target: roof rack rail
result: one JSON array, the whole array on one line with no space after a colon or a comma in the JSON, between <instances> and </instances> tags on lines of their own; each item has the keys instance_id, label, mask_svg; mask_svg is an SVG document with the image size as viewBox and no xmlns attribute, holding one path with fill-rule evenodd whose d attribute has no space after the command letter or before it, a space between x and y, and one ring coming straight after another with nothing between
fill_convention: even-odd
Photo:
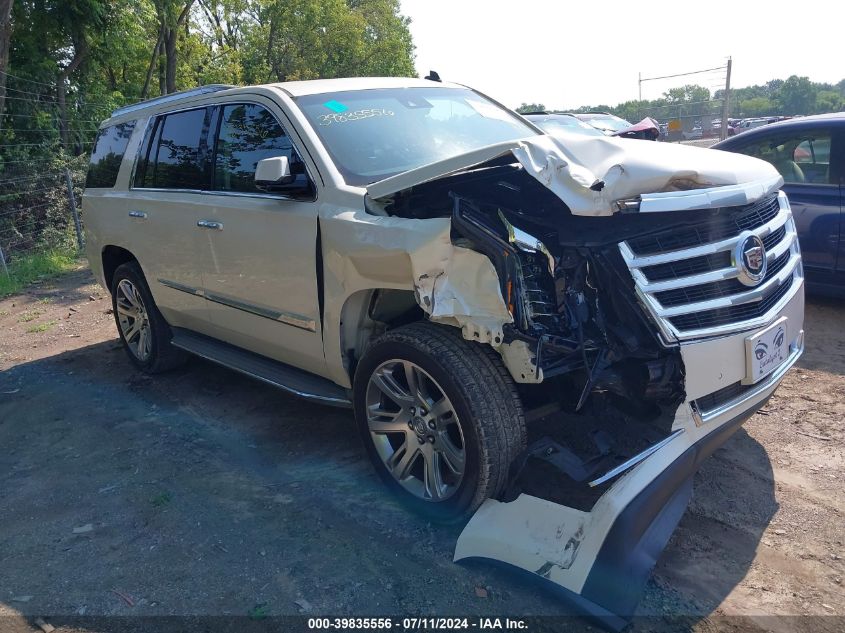
<instances>
[{"instance_id":1,"label":"roof rack rail","mask_svg":"<svg viewBox=\"0 0 845 633\"><path fill-rule=\"evenodd\" d=\"M225 84L209 84L207 85L168 94L118 108L112 112L111 117L125 114L157 105L190 97L202 95L234 88L237 86Z\"/></svg>"}]
</instances>

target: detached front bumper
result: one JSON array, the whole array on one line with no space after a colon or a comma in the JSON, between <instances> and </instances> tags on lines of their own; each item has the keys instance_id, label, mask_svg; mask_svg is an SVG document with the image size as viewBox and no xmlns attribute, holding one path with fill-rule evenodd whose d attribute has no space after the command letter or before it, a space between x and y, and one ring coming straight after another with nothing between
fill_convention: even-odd
<instances>
[{"instance_id":1,"label":"detached front bumper","mask_svg":"<svg viewBox=\"0 0 845 633\"><path fill-rule=\"evenodd\" d=\"M527 572L557 590L584 614L593 616L612 629L622 629L632 616L647 578L685 510L691 496L693 476L703 461L730 438L739 426L767 402L788 370L794 365L804 350L803 314L804 300L803 281L776 317L786 316L789 356L778 368L754 385L743 385L747 331L719 338L682 344L681 352L687 371L687 400L677 410L670 437L644 453L648 456L630 461L628 470L604 493L589 513L524 494L510 503L487 500L469 522L457 541L454 559L481 558L501 562Z\"/></svg>"}]
</instances>

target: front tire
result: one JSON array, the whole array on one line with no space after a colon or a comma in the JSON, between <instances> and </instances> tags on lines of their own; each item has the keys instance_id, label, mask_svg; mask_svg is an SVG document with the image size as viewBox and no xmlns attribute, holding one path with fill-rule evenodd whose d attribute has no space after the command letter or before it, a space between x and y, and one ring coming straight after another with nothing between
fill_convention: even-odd
<instances>
[{"instance_id":1,"label":"front tire","mask_svg":"<svg viewBox=\"0 0 845 633\"><path fill-rule=\"evenodd\" d=\"M171 345L172 333L169 326L155 304L139 264L133 261L123 264L117 268L113 276L111 292L113 313L122 344L131 362L144 373L155 374L171 369L183 363L187 357L184 353Z\"/></svg>"},{"instance_id":2,"label":"front tire","mask_svg":"<svg viewBox=\"0 0 845 633\"><path fill-rule=\"evenodd\" d=\"M425 323L416 323L387 332L369 348L356 369L353 392L356 421L369 456L381 478L406 506L438 522L453 522L468 518L486 499L501 495L506 485L511 461L524 449L526 442L524 414L516 387L498 355L488 346L464 340L456 328Z\"/></svg>"}]
</instances>

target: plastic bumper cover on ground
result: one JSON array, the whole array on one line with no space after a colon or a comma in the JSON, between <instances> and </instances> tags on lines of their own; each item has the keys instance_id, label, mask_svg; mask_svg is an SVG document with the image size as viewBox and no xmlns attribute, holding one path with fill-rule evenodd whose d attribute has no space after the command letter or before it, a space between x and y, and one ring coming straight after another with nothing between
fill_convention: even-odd
<instances>
[{"instance_id":1,"label":"plastic bumper cover on ground","mask_svg":"<svg viewBox=\"0 0 845 633\"><path fill-rule=\"evenodd\" d=\"M691 495L693 476L703 461L722 445L745 421L766 403L786 373L803 353L803 292L800 288L780 313L788 318L789 357L771 375L703 415L695 407L695 399L726 385L736 370L736 354L745 354L745 339L749 332L682 346L682 355L688 368L688 400L677 410L671 439L623 475L601 497L589 513L524 494L508 504L489 499L472 518L458 539L454 559L483 558L519 568L557 591L581 612L594 617L610 628L622 629L633 615L645 582L686 508Z\"/></svg>"}]
</instances>

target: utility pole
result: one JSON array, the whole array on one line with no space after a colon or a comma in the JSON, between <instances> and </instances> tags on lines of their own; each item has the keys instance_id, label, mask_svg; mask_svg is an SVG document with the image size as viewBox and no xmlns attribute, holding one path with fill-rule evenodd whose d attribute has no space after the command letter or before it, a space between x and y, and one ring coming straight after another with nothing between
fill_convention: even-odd
<instances>
[{"instance_id":1,"label":"utility pole","mask_svg":"<svg viewBox=\"0 0 845 633\"><path fill-rule=\"evenodd\" d=\"M726 79L725 90L723 99L722 118L720 136L720 140L723 140L727 138L727 133L730 97L730 85L732 65L732 60L730 56L727 61L726 72Z\"/></svg>"},{"instance_id":2,"label":"utility pole","mask_svg":"<svg viewBox=\"0 0 845 633\"><path fill-rule=\"evenodd\" d=\"M638 75L638 85L639 101L642 101L642 81L641 72L639 72Z\"/></svg>"}]
</instances>

